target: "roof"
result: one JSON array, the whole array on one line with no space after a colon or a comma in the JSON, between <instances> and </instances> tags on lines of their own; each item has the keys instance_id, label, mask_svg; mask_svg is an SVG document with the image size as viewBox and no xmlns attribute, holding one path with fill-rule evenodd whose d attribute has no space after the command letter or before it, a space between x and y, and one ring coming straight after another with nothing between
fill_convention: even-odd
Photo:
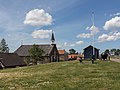
<instances>
[{"instance_id":1,"label":"roof","mask_svg":"<svg viewBox=\"0 0 120 90\"><path fill-rule=\"evenodd\" d=\"M67 54L69 53L64 50L58 50L59 54L64 55L62 54Z\"/></svg>"},{"instance_id":2,"label":"roof","mask_svg":"<svg viewBox=\"0 0 120 90\"><path fill-rule=\"evenodd\" d=\"M59 54L65 54L65 50L58 50Z\"/></svg>"},{"instance_id":3,"label":"roof","mask_svg":"<svg viewBox=\"0 0 120 90\"><path fill-rule=\"evenodd\" d=\"M52 31L51 41L54 42L55 41L54 34Z\"/></svg>"},{"instance_id":4,"label":"roof","mask_svg":"<svg viewBox=\"0 0 120 90\"><path fill-rule=\"evenodd\" d=\"M87 46L89 47L84 48L84 50L91 47L93 48L93 46L91 45ZM98 49L94 47L96 50L100 50Z\"/></svg>"},{"instance_id":5,"label":"roof","mask_svg":"<svg viewBox=\"0 0 120 90\"><path fill-rule=\"evenodd\" d=\"M18 66L22 66L26 65L23 59L16 54L14 53L0 53L0 62L6 67Z\"/></svg>"},{"instance_id":6,"label":"roof","mask_svg":"<svg viewBox=\"0 0 120 90\"><path fill-rule=\"evenodd\" d=\"M29 54L29 50L34 46L32 45L22 45L14 52L16 53L20 56L31 56ZM43 56L49 55L53 47L53 45L48 44L44 45L36 45L43 50L45 52Z\"/></svg>"}]
</instances>

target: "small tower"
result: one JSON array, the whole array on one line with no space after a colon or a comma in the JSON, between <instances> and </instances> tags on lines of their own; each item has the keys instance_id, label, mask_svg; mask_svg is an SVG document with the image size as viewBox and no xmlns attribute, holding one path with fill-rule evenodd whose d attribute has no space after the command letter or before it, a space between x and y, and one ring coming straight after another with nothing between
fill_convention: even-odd
<instances>
[{"instance_id":1,"label":"small tower","mask_svg":"<svg viewBox=\"0 0 120 90\"><path fill-rule=\"evenodd\" d=\"M53 31L52 30L51 40L51 44L54 44L55 40Z\"/></svg>"}]
</instances>

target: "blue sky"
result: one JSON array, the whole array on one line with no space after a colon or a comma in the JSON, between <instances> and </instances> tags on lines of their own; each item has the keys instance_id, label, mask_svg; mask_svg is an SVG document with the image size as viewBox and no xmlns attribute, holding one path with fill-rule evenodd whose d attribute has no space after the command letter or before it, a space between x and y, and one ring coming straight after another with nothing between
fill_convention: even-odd
<instances>
[{"instance_id":1,"label":"blue sky","mask_svg":"<svg viewBox=\"0 0 120 90\"><path fill-rule=\"evenodd\" d=\"M95 36L95 47L99 48L101 53L103 50L107 49L116 48L120 48L120 4L119 6L120 0L67 0L0 0L0 39L5 38L5 39L9 46L11 52L15 51L21 44L21 42L24 44L49 44L50 42L50 35L52 30L54 31L56 40L56 43L59 49L66 49L67 51L72 48L73 48L79 52L82 52L84 48L88 46L89 45L93 44L92 37ZM96 25L92 26L92 12L94 12L95 18L95 24Z\"/></svg>"}]
</instances>

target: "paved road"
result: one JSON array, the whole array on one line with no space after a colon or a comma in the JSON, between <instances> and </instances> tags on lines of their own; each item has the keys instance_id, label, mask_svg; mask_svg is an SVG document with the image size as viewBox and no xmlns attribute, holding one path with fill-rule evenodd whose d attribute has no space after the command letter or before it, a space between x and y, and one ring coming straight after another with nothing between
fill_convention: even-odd
<instances>
[{"instance_id":1,"label":"paved road","mask_svg":"<svg viewBox=\"0 0 120 90\"><path fill-rule=\"evenodd\" d=\"M111 59L111 61L119 62L120 64L120 59Z\"/></svg>"}]
</instances>

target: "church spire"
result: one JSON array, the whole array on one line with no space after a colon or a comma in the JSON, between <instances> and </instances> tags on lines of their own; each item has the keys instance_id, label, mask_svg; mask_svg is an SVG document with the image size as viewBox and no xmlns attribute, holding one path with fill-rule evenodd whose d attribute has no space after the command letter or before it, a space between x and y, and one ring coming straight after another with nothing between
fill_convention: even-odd
<instances>
[{"instance_id":1,"label":"church spire","mask_svg":"<svg viewBox=\"0 0 120 90\"><path fill-rule=\"evenodd\" d=\"M52 32L51 39L51 43L54 44L55 40L53 30Z\"/></svg>"}]
</instances>

